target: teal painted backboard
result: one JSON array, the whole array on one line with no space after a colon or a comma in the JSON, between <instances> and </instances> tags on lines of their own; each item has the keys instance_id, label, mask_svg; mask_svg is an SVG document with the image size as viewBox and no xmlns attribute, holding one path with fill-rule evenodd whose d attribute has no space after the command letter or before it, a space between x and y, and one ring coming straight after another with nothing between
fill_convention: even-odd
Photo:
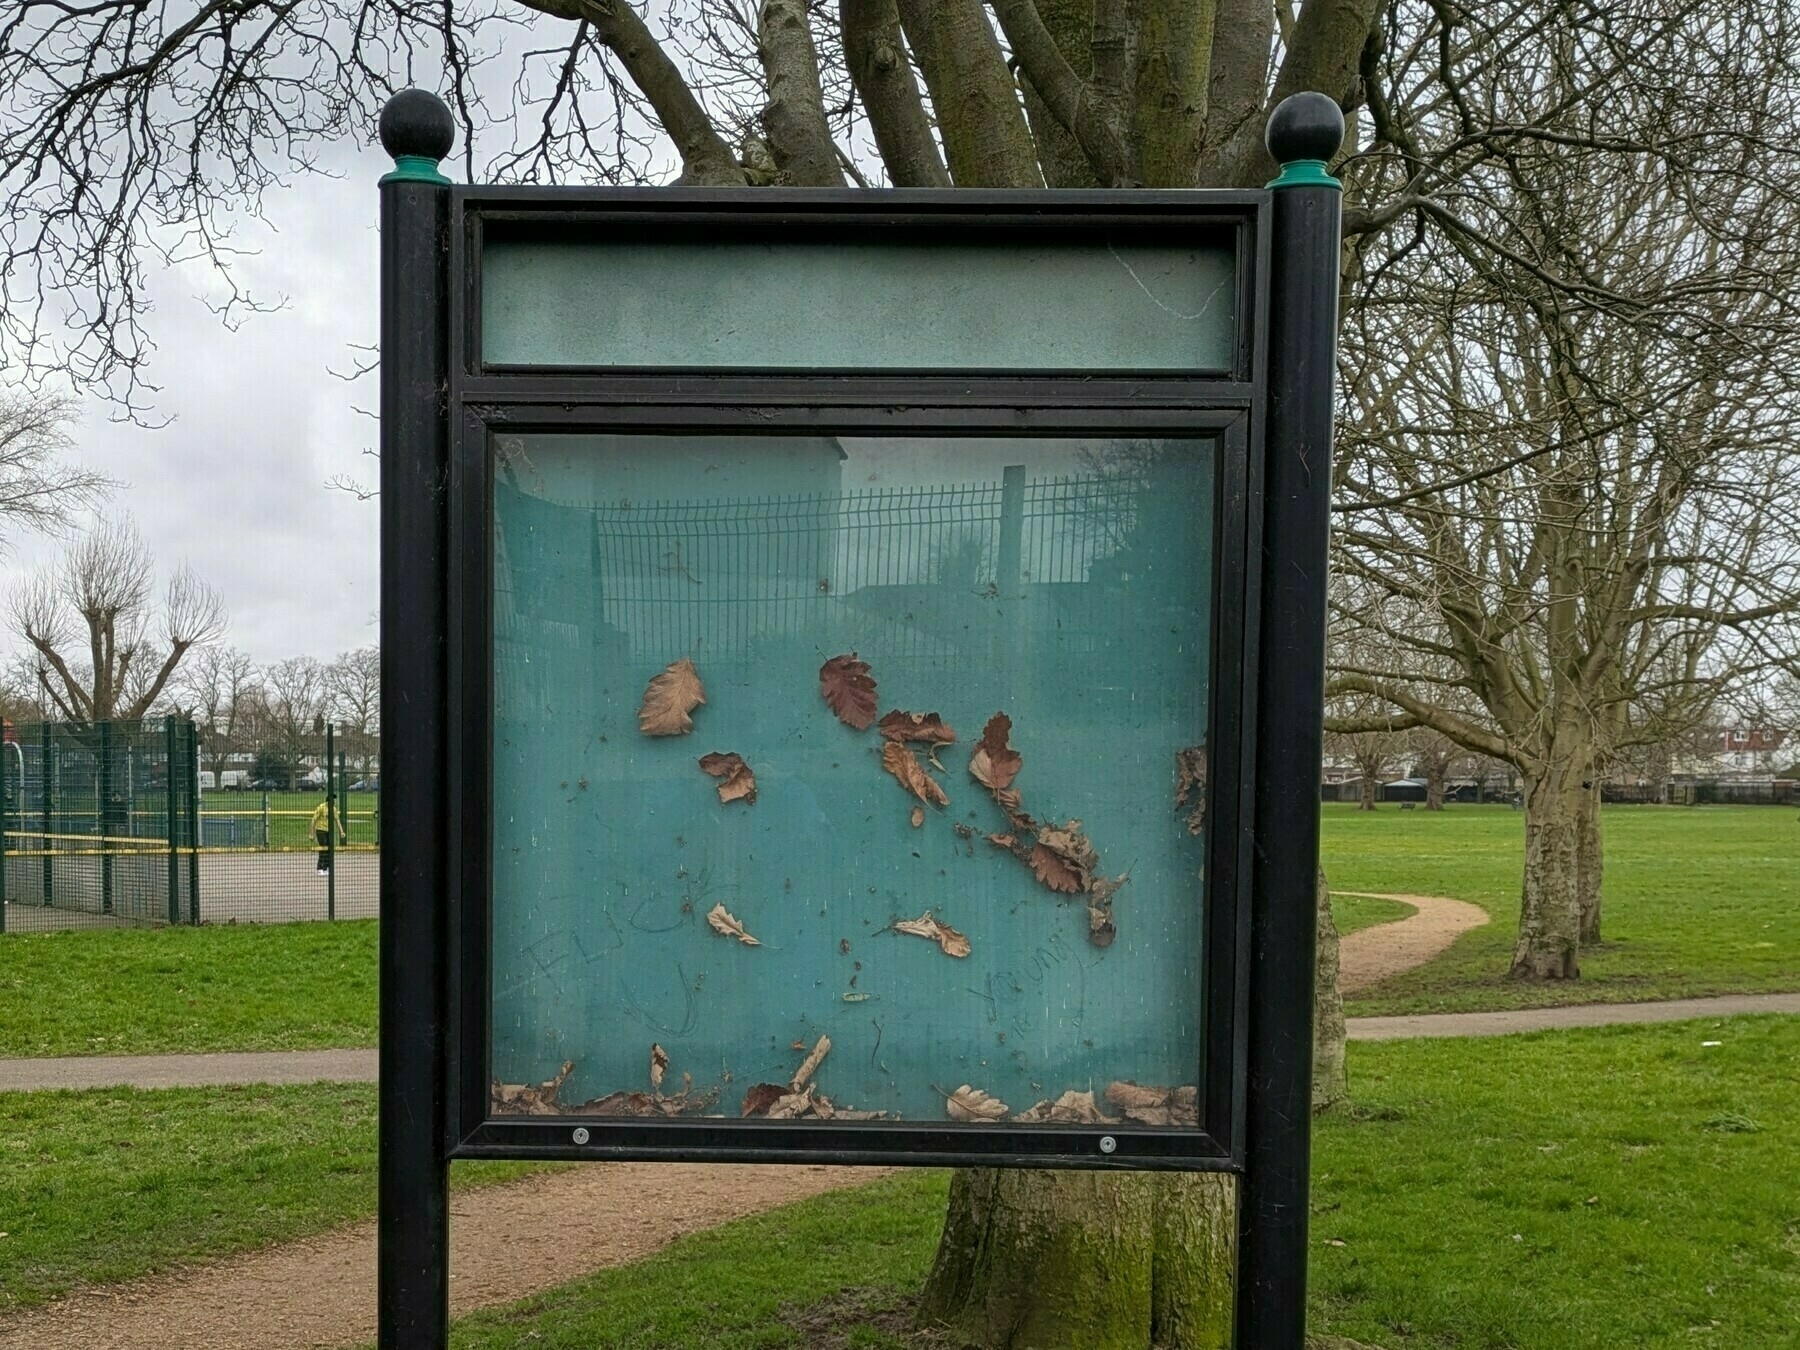
<instances>
[{"instance_id":1,"label":"teal painted backboard","mask_svg":"<svg viewBox=\"0 0 1800 1350\"><path fill-rule=\"evenodd\" d=\"M687 1113L738 1117L756 1084L786 1085L822 1035L831 1043L812 1080L831 1106L941 1124L959 1087L979 1088L1015 1115L1076 1091L1106 1110L1110 1084L1193 1088L1201 1062L1202 787L1180 770L1205 762L1217 443L1211 439L861 438L787 434L755 436L503 434L496 438L493 497L492 1069L498 1084L538 1085L572 1062L560 1107L650 1090L653 1045L669 1060L659 1092ZM1115 939L1097 946L1086 895L1052 891L1028 859L988 839L1013 833L1004 804L970 773L971 752L995 712L1011 717L1020 812L1044 826L1078 820L1104 879L1127 878L1111 900ZM883 767L883 735L842 722L820 694L821 664L855 652L878 685L876 712L938 713L956 737L930 760L923 744L898 749L949 798L943 808L920 801ZM644 735L638 717L651 679L686 658L705 687L688 735ZM727 801L697 761L711 753L740 755L755 776L755 799ZM966 954L894 927L927 916L967 937ZM719 906L760 946L714 931ZM594 1111L644 1112L648 1098L616 1097ZM496 1111L521 1100L501 1086Z\"/></svg>"}]
</instances>

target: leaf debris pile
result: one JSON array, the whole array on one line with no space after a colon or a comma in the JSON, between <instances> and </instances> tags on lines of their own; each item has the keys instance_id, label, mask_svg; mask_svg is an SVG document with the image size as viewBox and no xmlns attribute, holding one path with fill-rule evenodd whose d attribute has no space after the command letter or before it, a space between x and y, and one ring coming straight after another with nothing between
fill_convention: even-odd
<instances>
[{"instance_id":1,"label":"leaf debris pile","mask_svg":"<svg viewBox=\"0 0 1800 1350\"><path fill-rule=\"evenodd\" d=\"M1154 1126L1198 1126L1197 1088L1193 1085L1172 1087L1143 1087L1127 1081L1109 1083L1104 1095L1107 1101L1129 1119L1142 1124Z\"/></svg>"},{"instance_id":2,"label":"leaf debris pile","mask_svg":"<svg viewBox=\"0 0 1800 1350\"><path fill-rule=\"evenodd\" d=\"M813 1119L855 1121L886 1118L885 1112L836 1107L829 1098L818 1092L812 1077L832 1047L828 1035L821 1035L785 1087L777 1084L758 1083L746 1091L740 1116L773 1119Z\"/></svg>"},{"instance_id":3,"label":"leaf debris pile","mask_svg":"<svg viewBox=\"0 0 1800 1350\"><path fill-rule=\"evenodd\" d=\"M717 1091L694 1092L690 1075L684 1074L682 1092L665 1096L660 1088L670 1060L660 1045L652 1044L650 1060L651 1092L623 1091L578 1104L564 1105L559 1099L560 1090L575 1068L574 1061L565 1061L555 1077L537 1086L492 1082L493 1107L499 1114L537 1116L655 1116L672 1117L704 1110L717 1102Z\"/></svg>"},{"instance_id":4,"label":"leaf debris pile","mask_svg":"<svg viewBox=\"0 0 1800 1350\"><path fill-rule=\"evenodd\" d=\"M883 716L878 725L878 731L884 740L906 743L920 743L935 747L955 743L954 729L943 723L939 713L914 713L895 709Z\"/></svg>"},{"instance_id":5,"label":"leaf debris pile","mask_svg":"<svg viewBox=\"0 0 1800 1350\"><path fill-rule=\"evenodd\" d=\"M717 790L721 804L743 799L748 805L756 802L757 788L753 772L739 754L713 752L697 760L700 769L711 776L723 779Z\"/></svg>"},{"instance_id":6,"label":"leaf debris pile","mask_svg":"<svg viewBox=\"0 0 1800 1350\"><path fill-rule=\"evenodd\" d=\"M964 1123L987 1124L1003 1120L1008 1113L1008 1108L1005 1103L983 1091L965 1083L946 1096L946 1113L952 1119Z\"/></svg>"},{"instance_id":7,"label":"leaf debris pile","mask_svg":"<svg viewBox=\"0 0 1800 1350\"><path fill-rule=\"evenodd\" d=\"M644 735L656 737L688 734L694 729L690 714L694 708L706 702L704 686L692 659L683 657L652 678L647 686L638 716L640 730Z\"/></svg>"},{"instance_id":8,"label":"leaf debris pile","mask_svg":"<svg viewBox=\"0 0 1800 1350\"><path fill-rule=\"evenodd\" d=\"M1100 1108L1092 1091L1083 1092L1071 1090L1064 1093L1053 1102L1040 1102L1027 1110L1014 1115L1011 1120L1018 1123L1069 1123L1110 1125L1119 1123L1119 1117L1108 1117Z\"/></svg>"}]
</instances>

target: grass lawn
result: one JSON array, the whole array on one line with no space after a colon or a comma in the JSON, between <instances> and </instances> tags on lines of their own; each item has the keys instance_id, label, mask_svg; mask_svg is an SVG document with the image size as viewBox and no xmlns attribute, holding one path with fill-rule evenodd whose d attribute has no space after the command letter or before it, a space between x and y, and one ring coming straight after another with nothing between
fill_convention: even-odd
<instances>
[{"instance_id":1,"label":"grass lawn","mask_svg":"<svg viewBox=\"0 0 1800 1350\"><path fill-rule=\"evenodd\" d=\"M1581 954L1581 980L1548 986L1516 985L1505 978L1518 923L1523 841L1523 815L1506 807L1453 806L1444 812L1356 811L1351 803L1324 806L1322 853L1330 884L1343 889L1443 895L1474 902L1490 912L1492 923L1465 935L1435 962L1367 989L1346 1004L1351 1016L1647 1000L1716 994L1800 989L1800 820L1787 808L1620 806L1605 809L1604 943Z\"/></svg>"},{"instance_id":2,"label":"grass lawn","mask_svg":"<svg viewBox=\"0 0 1800 1350\"><path fill-rule=\"evenodd\" d=\"M1350 1063L1357 1113L1322 1122L1316 1134L1312 1276L1314 1329L1403 1350L1670 1350L1697 1345L1762 1350L1795 1345L1800 1292L1800 1019L1760 1017L1476 1040L1352 1044ZM681 1240L659 1255L457 1323L456 1350L496 1350L528 1344L536 1350L746 1350L750 1347L902 1347L908 1298L926 1275L942 1217L944 1175L925 1172L806 1202Z\"/></svg>"},{"instance_id":3,"label":"grass lawn","mask_svg":"<svg viewBox=\"0 0 1800 1350\"><path fill-rule=\"evenodd\" d=\"M302 1086L0 1094L0 1310L38 1304L78 1284L121 1280L318 1231L374 1213L376 1093L373 1085L322 1084ZM479 1183L516 1175L525 1169L515 1164L456 1165L457 1184Z\"/></svg>"},{"instance_id":4,"label":"grass lawn","mask_svg":"<svg viewBox=\"0 0 1800 1350\"><path fill-rule=\"evenodd\" d=\"M370 921L16 934L0 938L0 1057L371 1046L376 1037L377 924Z\"/></svg>"}]
</instances>

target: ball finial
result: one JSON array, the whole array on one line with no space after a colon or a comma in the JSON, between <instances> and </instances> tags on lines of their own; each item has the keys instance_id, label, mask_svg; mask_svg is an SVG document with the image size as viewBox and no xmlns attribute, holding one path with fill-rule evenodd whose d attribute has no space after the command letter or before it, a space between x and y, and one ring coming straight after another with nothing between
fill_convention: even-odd
<instances>
[{"instance_id":1,"label":"ball finial","mask_svg":"<svg viewBox=\"0 0 1800 1350\"><path fill-rule=\"evenodd\" d=\"M380 113L378 128L382 145L397 163L395 176L447 182L436 171L435 165L449 153L455 139L455 122L447 105L434 94L422 89L406 89L390 98Z\"/></svg>"},{"instance_id":2,"label":"ball finial","mask_svg":"<svg viewBox=\"0 0 1800 1350\"><path fill-rule=\"evenodd\" d=\"M1284 99L1271 113L1266 127L1265 142L1271 156L1279 166L1300 161L1328 163L1341 147L1345 131L1343 113L1336 102L1321 92L1301 92Z\"/></svg>"}]
</instances>

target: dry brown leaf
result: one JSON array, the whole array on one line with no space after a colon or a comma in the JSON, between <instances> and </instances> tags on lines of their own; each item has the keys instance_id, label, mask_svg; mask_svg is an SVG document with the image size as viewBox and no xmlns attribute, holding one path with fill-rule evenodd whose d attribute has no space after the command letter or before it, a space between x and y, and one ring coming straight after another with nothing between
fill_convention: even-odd
<instances>
[{"instance_id":1,"label":"dry brown leaf","mask_svg":"<svg viewBox=\"0 0 1800 1350\"><path fill-rule=\"evenodd\" d=\"M1029 1109L1012 1117L1018 1123L1052 1123L1119 1124L1118 1118L1105 1115L1098 1105L1092 1091L1080 1092L1071 1090L1066 1092L1053 1102L1040 1102Z\"/></svg>"},{"instance_id":2,"label":"dry brown leaf","mask_svg":"<svg viewBox=\"0 0 1800 1350\"><path fill-rule=\"evenodd\" d=\"M841 1108L833 1108L833 1119L843 1121L862 1121L886 1119L888 1113L884 1110L861 1110Z\"/></svg>"},{"instance_id":3,"label":"dry brown leaf","mask_svg":"<svg viewBox=\"0 0 1800 1350\"><path fill-rule=\"evenodd\" d=\"M946 954L958 958L967 957L971 951L970 943L962 933L932 918L928 911L917 920L896 921L892 926L896 932L926 938L937 942Z\"/></svg>"},{"instance_id":4,"label":"dry brown leaf","mask_svg":"<svg viewBox=\"0 0 1800 1350\"><path fill-rule=\"evenodd\" d=\"M1004 1118L1008 1111L1006 1104L983 1091L964 1084L946 1098L946 1113L954 1120L967 1123L993 1123Z\"/></svg>"},{"instance_id":5,"label":"dry brown leaf","mask_svg":"<svg viewBox=\"0 0 1800 1350\"><path fill-rule=\"evenodd\" d=\"M1128 1081L1111 1083L1105 1091L1106 1100L1134 1122L1156 1126L1193 1126L1198 1124L1197 1101L1197 1088L1193 1086L1163 1087L1142 1087Z\"/></svg>"},{"instance_id":6,"label":"dry brown leaf","mask_svg":"<svg viewBox=\"0 0 1800 1350\"><path fill-rule=\"evenodd\" d=\"M579 1114L610 1116L646 1116L667 1114L656 1097L639 1091L620 1091L584 1104L579 1110Z\"/></svg>"},{"instance_id":7,"label":"dry brown leaf","mask_svg":"<svg viewBox=\"0 0 1800 1350\"><path fill-rule=\"evenodd\" d=\"M714 931L724 936L734 937L745 945L760 946L760 942L746 932L740 922L726 910L721 903L714 906L706 915L707 921Z\"/></svg>"},{"instance_id":8,"label":"dry brown leaf","mask_svg":"<svg viewBox=\"0 0 1800 1350\"><path fill-rule=\"evenodd\" d=\"M779 1085L764 1083L758 1083L747 1090L742 1104L741 1117L750 1117L764 1114L778 1101L787 1094L787 1089Z\"/></svg>"},{"instance_id":9,"label":"dry brown leaf","mask_svg":"<svg viewBox=\"0 0 1800 1350\"><path fill-rule=\"evenodd\" d=\"M495 1109L501 1113L532 1115L560 1115L561 1109L557 1103L558 1092L574 1070L574 1061L565 1061L558 1073L551 1079L537 1085L507 1084L495 1080L492 1091Z\"/></svg>"},{"instance_id":10,"label":"dry brown leaf","mask_svg":"<svg viewBox=\"0 0 1800 1350\"><path fill-rule=\"evenodd\" d=\"M831 1042L828 1036L822 1034L791 1080L789 1091L798 1092L805 1086L820 1063L831 1049Z\"/></svg>"},{"instance_id":11,"label":"dry brown leaf","mask_svg":"<svg viewBox=\"0 0 1800 1350\"><path fill-rule=\"evenodd\" d=\"M884 739L901 742L916 742L935 746L951 744L956 740L954 730L942 722L941 715L935 712L920 714L893 709L881 719L877 729Z\"/></svg>"},{"instance_id":12,"label":"dry brown leaf","mask_svg":"<svg viewBox=\"0 0 1800 1350\"><path fill-rule=\"evenodd\" d=\"M913 829L921 828L924 822L924 812L922 807L915 807L911 814L911 822Z\"/></svg>"},{"instance_id":13,"label":"dry brown leaf","mask_svg":"<svg viewBox=\"0 0 1800 1350\"><path fill-rule=\"evenodd\" d=\"M1089 890L1099 859L1091 844L1082 832L1080 820L1070 820L1063 827L1039 829L1030 862L1039 880L1051 890L1066 893L1075 893Z\"/></svg>"},{"instance_id":14,"label":"dry brown leaf","mask_svg":"<svg viewBox=\"0 0 1800 1350\"><path fill-rule=\"evenodd\" d=\"M665 1072L669 1063L669 1057L660 1044L652 1044L651 1053L650 1077L653 1089L660 1091Z\"/></svg>"},{"instance_id":15,"label":"dry brown leaf","mask_svg":"<svg viewBox=\"0 0 1800 1350\"><path fill-rule=\"evenodd\" d=\"M984 786L996 792L1008 789L1022 768L1022 757L1007 744L1012 722L1003 712L997 712L988 722L972 756L969 768L972 776Z\"/></svg>"},{"instance_id":16,"label":"dry brown leaf","mask_svg":"<svg viewBox=\"0 0 1800 1350\"><path fill-rule=\"evenodd\" d=\"M782 1095L767 1109L766 1116L770 1119L791 1119L811 1114L815 1105L810 1087L804 1090Z\"/></svg>"},{"instance_id":17,"label":"dry brown leaf","mask_svg":"<svg viewBox=\"0 0 1800 1350\"><path fill-rule=\"evenodd\" d=\"M1207 784L1208 758L1205 746L1197 746L1176 751L1178 785L1175 806L1178 811L1187 803L1190 792L1194 793L1195 803L1187 817L1187 826L1189 834L1198 835L1203 831L1207 804Z\"/></svg>"},{"instance_id":18,"label":"dry brown leaf","mask_svg":"<svg viewBox=\"0 0 1800 1350\"><path fill-rule=\"evenodd\" d=\"M877 705L876 683L870 673L870 667L853 653L829 658L821 668L819 674L821 693L830 708L840 721L858 730L865 730L874 722Z\"/></svg>"},{"instance_id":19,"label":"dry brown leaf","mask_svg":"<svg viewBox=\"0 0 1800 1350\"><path fill-rule=\"evenodd\" d=\"M724 779L717 789L722 804L738 800L754 803L757 795L757 786L753 771L737 753L722 753L714 752L700 758L697 762L701 770L711 776Z\"/></svg>"},{"instance_id":20,"label":"dry brown leaf","mask_svg":"<svg viewBox=\"0 0 1800 1350\"><path fill-rule=\"evenodd\" d=\"M884 769L894 776L900 785L924 803L947 807L949 799L943 788L930 777L914 755L903 742L885 741L882 747L881 763Z\"/></svg>"},{"instance_id":21,"label":"dry brown leaf","mask_svg":"<svg viewBox=\"0 0 1800 1350\"><path fill-rule=\"evenodd\" d=\"M1087 907L1090 925L1089 939L1092 944L1101 948L1110 947L1116 936L1116 926L1113 915L1113 897L1129 879L1129 872L1112 879L1097 875L1091 882Z\"/></svg>"},{"instance_id":22,"label":"dry brown leaf","mask_svg":"<svg viewBox=\"0 0 1800 1350\"><path fill-rule=\"evenodd\" d=\"M1001 789L992 791L993 798L1007 816L1009 823L1014 830L1030 834L1037 832L1038 826L1034 819L1022 811L1022 798L1016 789Z\"/></svg>"},{"instance_id":23,"label":"dry brown leaf","mask_svg":"<svg viewBox=\"0 0 1800 1350\"><path fill-rule=\"evenodd\" d=\"M694 728L689 715L693 708L706 702L704 686L691 659L685 657L673 663L649 681L638 715L640 731L647 736L667 736L687 734Z\"/></svg>"}]
</instances>

